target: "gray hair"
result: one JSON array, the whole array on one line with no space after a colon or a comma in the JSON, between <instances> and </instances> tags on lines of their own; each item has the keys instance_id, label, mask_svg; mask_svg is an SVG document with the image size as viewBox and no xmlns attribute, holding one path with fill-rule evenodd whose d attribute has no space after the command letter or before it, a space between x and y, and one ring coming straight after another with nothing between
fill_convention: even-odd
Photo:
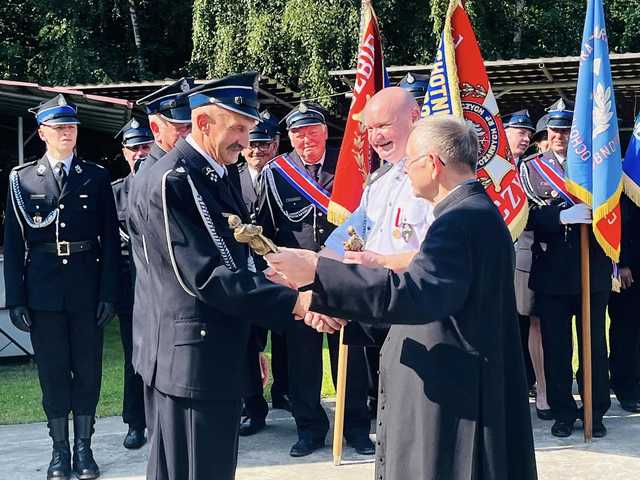
<instances>
[{"instance_id":1,"label":"gray hair","mask_svg":"<svg viewBox=\"0 0 640 480\"><path fill-rule=\"evenodd\" d=\"M411 138L423 152L429 149L435 150L447 166L459 171L466 171L470 169L475 172L479 151L479 143L475 129L464 120L452 115L437 115L424 118L418 121L413 127Z\"/></svg>"}]
</instances>

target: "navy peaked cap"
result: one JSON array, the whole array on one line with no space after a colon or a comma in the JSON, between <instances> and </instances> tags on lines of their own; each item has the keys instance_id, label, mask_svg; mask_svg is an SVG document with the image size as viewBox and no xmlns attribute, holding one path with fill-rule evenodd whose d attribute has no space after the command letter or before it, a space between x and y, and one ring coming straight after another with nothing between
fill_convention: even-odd
<instances>
[{"instance_id":1,"label":"navy peaked cap","mask_svg":"<svg viewBox=\"0 0 640 480\"><path fill-rule=\"evenodd\" d=\"M78 125L80 122L77 116L77 107L73 104L67 101L64 95L60 94L50 99L42 102L36 107L29 109L29 112L35 114L37 123L40 125L54 126L55 125Z\"/></svg>"},{"instance_id":2,"label":"navy peaked cap","mask_svg":"<svg viewBox=\"0 0 640 480\"><path fill-rule=\"evenodd\" d=\"M235 74L211 81L197 87L188 92L188 98L192 110L203 106L214 105L259 121L261 120L258 110L259 105L258 100L258 89L259 75L255 72L246 72L239 74Z\"/></svg>"}]
</instances>

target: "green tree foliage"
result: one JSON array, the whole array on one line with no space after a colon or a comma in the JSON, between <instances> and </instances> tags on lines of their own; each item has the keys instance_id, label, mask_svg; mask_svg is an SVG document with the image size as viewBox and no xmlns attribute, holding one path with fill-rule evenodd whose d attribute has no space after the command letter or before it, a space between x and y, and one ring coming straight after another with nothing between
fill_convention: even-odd
<instances>
[{"instance_id":1,"label":"green tree foliage","mask_svg":"<svg viewBox=\"0 0 640 480\"><path fill-rule=\"evenodd\" d=\"M331 86L327 76L330 70L354 67L357 48L361 0L4 0L0 5L0 78L33 81L46 84L66 84L138 80L181 76L188 65L192 74L202 77L214 77L238 71L255 69L311 97L326 96L345 88L340 85ZM577 55L582 32L586 0L464 0L486 59L499 59ZM425 64L433 60L449 0L372 0L380 22L387 65ZM640 51L640 0L605 0L610 48L616 52ZM132 27L132 6L138 26L140 48L136 48Z\"/></svg>"},{"instance_id":2,"label":"green tree foliage","mask_svg":"<svg viewBox=\"0 0 640 480\"><path fill-rule=\"evenodd\" d=\"M194 11L192 68L201 76L215 77L237 71L255 69L286 84L310 97L327 96L334 92L329 83L328 70L354 67L357 48L360 0L241 0L234 2L223 0L194 0ZM465 0L465 5L474 25L485 60L574 55L578 54L587 0ZM372 0L380 22L387 65L423 64L432 61L439 40L449 0ZM615 51L640 51L640 0L605 0L611 49ZM322 101L328 105L331 101L326 98Z\"/></svg>"},{"instance_id":3,"label":"green tree foliage","mask_svg":"<svg viewBox=\"0 0 640 480\"><path fill-rule=\"evenodd\" d=\"M174 76L180 73L189 57L191 49L191 1L137 0L5 0L0 7L0 78L60 85L110 82ZM142 48L139 52L147 67L141 74L132 28L130 7L136 10Z\"/></svg>"}]
</instances>

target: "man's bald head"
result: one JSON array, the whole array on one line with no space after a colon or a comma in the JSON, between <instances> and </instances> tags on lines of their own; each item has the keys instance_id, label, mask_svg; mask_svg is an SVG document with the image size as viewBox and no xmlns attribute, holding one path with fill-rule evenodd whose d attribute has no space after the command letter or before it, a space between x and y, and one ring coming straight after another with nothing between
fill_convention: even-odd
<instances>
[{"instance_id":1,"label":"man's bald head","mask_svg":"<svg viewBox=\"0 0 640 480\"><path fill-rule=\"evenodd\" d=\"M389 87L378 92L368 102L364 110L364 121L367 129L369 142L372 147L382 159L394 163L400 161L405 155L406 145L412 124L419 118L419 108L413 96L404 89L397 87Z\"/></svg>"}]
</instances>

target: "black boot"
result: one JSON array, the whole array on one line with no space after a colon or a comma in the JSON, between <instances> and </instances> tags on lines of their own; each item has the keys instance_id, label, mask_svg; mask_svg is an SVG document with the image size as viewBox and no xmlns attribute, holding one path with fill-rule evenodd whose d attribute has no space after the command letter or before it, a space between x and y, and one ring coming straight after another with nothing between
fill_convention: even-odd
<instances>
[{"instance_id":1,"label":"black boot","mask_svg":"<svg viewBox=\"0 0 640 480\"><path fill-rule=\"evenodd\" d=\"M49 420L48 424L50 435L53 441L53 446L51 462L47 471L47 480L68 480L71 474L71 456L70 447L68 439L68 417Z\"/></svg>"},{"instance_id":2,"label":"black boot","mask_svg":"<svg viewBox=\"0 0 640 480\"><path fill-rule=\"evenodd\" d=\"M99 469L93 457L91 446L91 437L93 433L94 416L74 416L74 440L73 463L73 471L79 480L86 480L98 478L100 475Z\"/></svg>"}]
</instances>

